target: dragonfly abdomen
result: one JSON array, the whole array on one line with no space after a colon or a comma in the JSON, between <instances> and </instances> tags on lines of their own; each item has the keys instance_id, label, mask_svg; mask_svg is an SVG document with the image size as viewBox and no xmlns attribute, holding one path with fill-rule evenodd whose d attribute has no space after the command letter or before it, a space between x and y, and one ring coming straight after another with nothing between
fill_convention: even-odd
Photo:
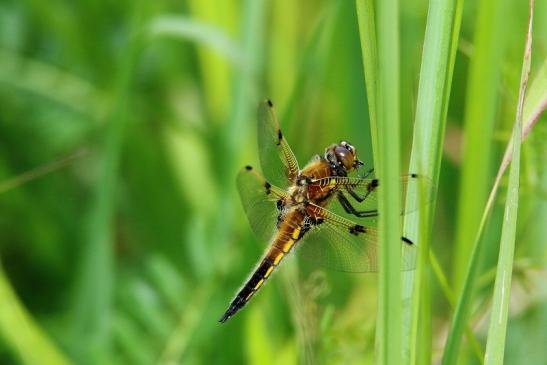
<instances>
[{"instance_id":1,"label":"dragonfly abdomen","mask_svg":"<svg viewBox=\"0 0 547 365\"><path fill-rule=\"evenodd\" d=\"M227 310L219 321L223 323L241 309L263 285L284 257L290 251L301 236L302 225L304 221L304 217L302 213L295 211L287 214L286 219L281 223L272 243L265 256L233 300Z\"/></svg>"}]
</instances>

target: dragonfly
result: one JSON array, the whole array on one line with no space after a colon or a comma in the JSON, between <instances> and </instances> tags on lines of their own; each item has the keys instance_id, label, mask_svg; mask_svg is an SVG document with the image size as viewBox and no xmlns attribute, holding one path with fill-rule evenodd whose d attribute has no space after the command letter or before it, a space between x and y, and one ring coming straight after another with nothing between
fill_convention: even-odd
<instances>
[{"instance_id":1,"label":"dragonfly","mask_svg":"<svg viewBox=\"0 0 547 365\"><path fill-rule=\"evenodd\" d=\"M286 256L298 245L298 254L311 261L327 268L347 272L370 272L377 271L378 230L375 226L375 219L378 215L378 192L381 185L378 179L369 177L374 170L370 170L363 176L351 176L365 165L357 156L356 148L346 141L328 146L323 156L315 155L302 170L281 130L272 102L266 99L258 106L258 140L260 165L265 177L251 166L245 166L237 175L237 185L245 213L254 232L259 239L270 244L252 273L230 303L219 322L224 323L245 306L270 277ZM401 201L405 202L406 192L425 192L425 201L429 201L432 193L432 185L428 179L417 174L401 176ZM402 261L402 270L413 270L415 261L415 243L403 235L401 239ZM414 202L404 208L402 215L416 209L418 199L408 199Z\"/></svg>"}]
</instances>

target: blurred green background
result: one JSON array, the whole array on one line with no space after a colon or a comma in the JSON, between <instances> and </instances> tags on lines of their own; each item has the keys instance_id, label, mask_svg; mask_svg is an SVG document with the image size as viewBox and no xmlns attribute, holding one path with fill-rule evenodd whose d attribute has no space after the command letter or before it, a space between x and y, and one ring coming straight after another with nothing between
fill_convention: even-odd
<instances>
[{"instance_id":1,"label":"blurred green background","mask_svg":"<svg viewBox=\"0 0 547 365\"><path fill-rule=\"evenodd\" d=\"M254 118L258 101L268 96L274 101L286 136L301 164L329 144L345 138L355 144L363 161L372 166L370 131L355 5L353 1L279 1L250 0L216 2L211 0L162 1L73 1L0 0L0 364L222 364L371 363L373 359L376 312L376 276L337 273L303 265L290 258L247 307L224 325L217 322L233 295L258 260L266 244L254 238L236 194L235 177L241 165L258 165ZM544 364L547 358L547 225L547 129L544 116L524 143L515 273L506 355L506 364ZM452 89L432 245L452 286L459 286L468 247L456 244L461 171L469 160L461 158L466 139L465 109L481 107L469 95L469 67L476 52L477 2L466 1ZM492 183L514 121L528 10L525 0L506 0L500 40L490 85L492 110L484 122L492 124L491 133L479 136L490 151L481 170L485 177L474 185L483 200ZM428 1L401 2L401 106L403 163L408 164ZM485 234L484 268L472 322L479 341L484 345L504 201L503 189ZM451 316L451 308L433 276L433 357L439 359ZM531 79L545 62L547 51L547 4L537 1Z\"/></svg>"}]
</instances>

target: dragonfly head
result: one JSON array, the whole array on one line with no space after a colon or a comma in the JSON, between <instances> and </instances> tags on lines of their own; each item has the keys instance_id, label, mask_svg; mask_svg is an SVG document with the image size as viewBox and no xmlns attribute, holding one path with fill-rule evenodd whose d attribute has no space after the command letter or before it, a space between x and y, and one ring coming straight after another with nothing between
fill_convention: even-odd
<instances>
[{"instance_id":1,"label":"dragonfly head","mask_svg":"<svg viewBox=\"0 0 547 365\"><path fill-rule=\"evenodd\" d=\"M339 168L342 168L348 172L354 169L358 168L363 165L363 162L358 159L356 154L356 150L354 146L349 143L345 141L341 141L340 143L331 145L326 149L325 154L325 158L332 164Z\"/></svg>"}]
</instances>

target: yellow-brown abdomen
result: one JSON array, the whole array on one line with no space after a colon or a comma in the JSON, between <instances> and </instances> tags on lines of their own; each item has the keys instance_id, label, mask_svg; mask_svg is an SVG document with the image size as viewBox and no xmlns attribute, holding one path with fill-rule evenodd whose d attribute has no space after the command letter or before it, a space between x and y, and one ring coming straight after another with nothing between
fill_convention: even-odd
<instances>
[{"instance_id":1,"label":"yellow-brown abdomen","mask_svg":"<svg viewBox=\"0 0 547 365\"><path fill-rule=\"evenodd\" d=\"M231 303L228 309L220 320L220 322L224 322L233 315L245 305L270 276L273 271L280 263L284 257L294 246L300 237L305 215L298 211L290 211L281 223L276 234L273 239L269 249L260 263L253 273Z\"/></svg>"}]
</instances>

